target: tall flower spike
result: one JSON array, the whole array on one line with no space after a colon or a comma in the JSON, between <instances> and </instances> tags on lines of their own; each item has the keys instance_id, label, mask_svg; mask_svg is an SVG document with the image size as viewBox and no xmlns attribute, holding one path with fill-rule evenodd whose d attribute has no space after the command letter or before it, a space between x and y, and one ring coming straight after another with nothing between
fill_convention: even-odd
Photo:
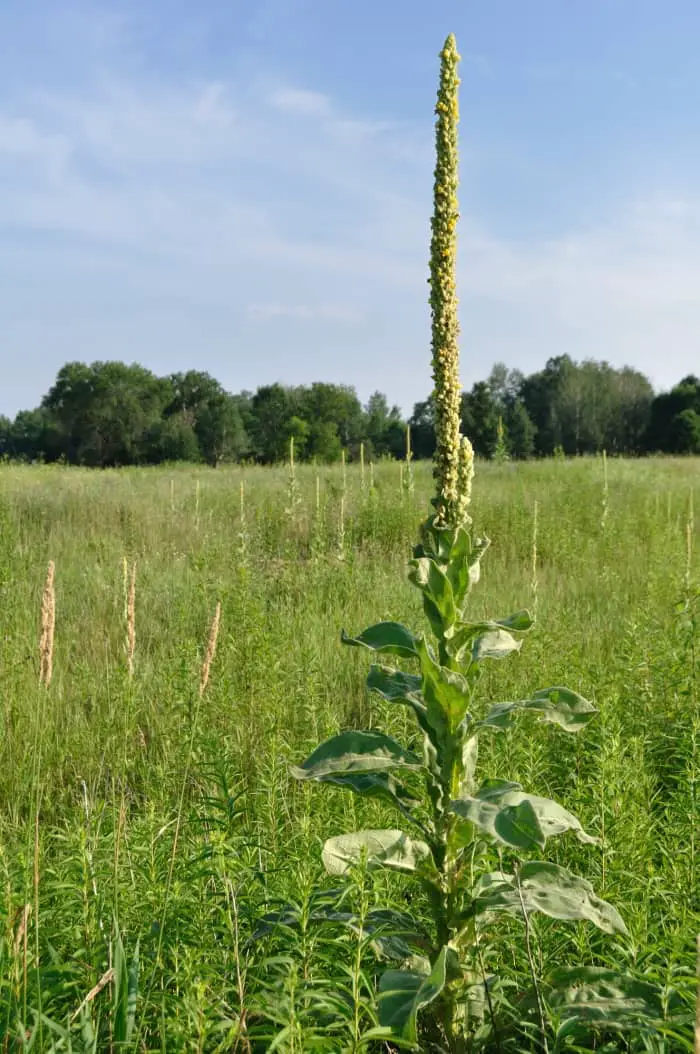
<instances>
[{"instance_id":1,"label":"tall flower spike","mask_svg":"<svg viewBox=\"0 0 700 1054\"><path fill-rule=\"evenodd\" d=\"M451 34L447 39L441 53L440 81L436 109L436 157L429 285L432 322L432 357L436 426L435 474L437 487L435 525L441 527L456 526L467 507L460 495L460 423L459 330L456 287L456 229L459 216L457 199L458 167L457 129L459 117L457 68L460 57L457 51L455 37Z\"/></svg>"}]
</instances>

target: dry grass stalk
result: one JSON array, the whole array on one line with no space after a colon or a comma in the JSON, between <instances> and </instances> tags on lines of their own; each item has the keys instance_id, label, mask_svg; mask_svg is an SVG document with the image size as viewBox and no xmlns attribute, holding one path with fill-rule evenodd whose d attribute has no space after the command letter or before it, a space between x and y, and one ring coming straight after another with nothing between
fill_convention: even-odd
<instances>
[{"instance_id":1,"label":"dry grass stalk","mask_svg":"<svg viewBox=\"0 0 700 1054\"><path fill-rule=\"evenodd\" d=\"M20 946L26 946L28 923L29 917L31 913L32 907L31 903L26 903L19 913L19 920L14 937L14 954L18 957Z\"/></svg>"},{"instance_id":2,"label":"dry grass stalk","mask_svg":"<svg viewBox=\"0 0 700 1054\"><path fill-rule=\"evenodd\" d=\"M55 620L56 605L55 600L55 588L54 584L55 570L54 561L49 561L42 598L41 611L40 668L39 679L48 689L52 678Z\"/></svg>"},{"instance_id":3,"label":"dry grass stalk","mask_svg":"<svg viewBox=\"0 0 700 1054\"><path fill-rule=\"evenodd\" d=\"M208 684L211 666L215 657L218 637L220 627L221 609L221 602L217 602L215 613L211 624L205 657L201 669L199 693L200 698L202 698Z\"/></svg>"},{"instance_id":4,"label":"dry grass stalk","mask_svg":"<svg viewBox=\"0 0 700 1054\"><path fill-rule=\"evenodd\" d=\"M136 585L136 562L133 562L131 569L127 598L126 609L127 639L126 638L127 660L127 665L129 677L133 677L134 667L134 660L136 641L135 607Z\"/></svg>"},{"instance_id":5,"label":"dry grass stalk","mask_svg":"<svg viewBox=\"0 0 700 1054\"><path fill-rule=\"evenodd\" d=\"M113 981L114 977L114 971L113 967L109 967L96 984L88 993L70 1019L72 1023L81 1013L81 1012L107 985Z\"/></svg>"}]
</instances>

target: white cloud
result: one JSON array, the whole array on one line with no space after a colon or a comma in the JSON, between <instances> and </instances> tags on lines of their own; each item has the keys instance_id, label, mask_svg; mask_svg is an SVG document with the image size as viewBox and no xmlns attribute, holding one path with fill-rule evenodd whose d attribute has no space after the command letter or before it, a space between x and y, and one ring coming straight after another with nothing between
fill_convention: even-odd
<instances>
[{"instance_id":1,"label":"white cloud","mask_svg":"<svg viewBox=\"0 0 700 1054\"><path fill-rule=\"evenodd\" d=\"M158 371L200 363L234 389L282 380L339 379L355 384L364 396L378 386L405 406L426 394L429 385L427 267L433 132L429 113L421 126L339 110L329 94L262 74L257 81L179 78L125 70L112 58L95 74L89 89L46 88L0 104L0 309L3 319L3 353L17 366L3 384L8 411L36 402L65 359L115 356L140 360ZM496 236L471 211L464 193L460 249L464 378L467 383L485 375L496 357L530 370L562 351L635 364L668 385L696 363L700 329L700 202L665 195L621 204L592 227L576 223L549 241ZM99 39L120 35L107 23Z\"/></svg>"},{"instance_id":2,"label":"white cloud","mask_svg":"<svg viewBox=\"0 0 700 1054\"><path fill-rule=\"evenodd\" d=\"M332 109L328 96L316 91L290 87L275 89L270 96L270 101L273 106L281 111L304 116L319 117L317 116L327 117L331 115Z\"/></svg>"}]
</instances>

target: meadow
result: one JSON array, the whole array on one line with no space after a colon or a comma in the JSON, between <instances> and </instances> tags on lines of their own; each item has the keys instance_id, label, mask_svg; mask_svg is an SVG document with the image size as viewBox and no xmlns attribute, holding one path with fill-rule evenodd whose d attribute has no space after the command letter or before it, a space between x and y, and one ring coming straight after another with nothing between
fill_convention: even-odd
<instances>
[{"instance_id":1,"label":"meadow","mask_svg":"<svg viewBox=\"0 0 700 1054\"><path fill-rule=\"evenodd\" d=\"M349 1051L395 1049L366 1036L376 1024L375 957L367 936L313 921L320 904L354 901L421 908L419 892L385 874L361 874L345 887L324 875L319 852L326 837L357 828L393 825L383 803L299 784L289 774L323 738L348 728L381 728L410 739L408 715L366 695L367 657L339 644L341 628L353 633L385 618L420 626L420 605L404 569L433 490L430 465L415 464L412 487L398 462L369 466L285 468L191 467L94 471L56 467L0 465L0 1048L4 1051ZM601 1040L562 1039L556 1049L693 1051L695 943L700 924L698 776L700 772L698 525L692 507L700 508L700 463L693 459L590 459L477 465L472 506L475 532L493 538L473 604L474 617L536 608L537 622L517 656L487 668L478 690L486 700L517 699L539 686L565 684L594 702L600 713L577 737L534 722L516 739L494 734L483 760L486 769L556 798L603 840L598 847L561 839L547 853L587 878L624 916L630 936L605 936L586 924L533 923L536 966L542 974L562 963L612 965L657 985L661 1000L654 1030ZM55 635L50 686L39 684L42 593L49 561L55 561ZM531 969L521 938L490 965L513 994ZM211 624L220 601L220 630L205 688L201 681ZM539 1050L536 1037L523 1037L488 1050Z\"/></svg>"}]
</instances>

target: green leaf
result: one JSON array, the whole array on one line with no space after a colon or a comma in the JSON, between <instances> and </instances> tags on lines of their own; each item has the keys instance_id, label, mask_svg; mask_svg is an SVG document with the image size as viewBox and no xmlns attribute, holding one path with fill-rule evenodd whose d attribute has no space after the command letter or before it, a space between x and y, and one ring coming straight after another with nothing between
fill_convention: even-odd
<instances>
[{"instance_id":1,"label":"green leaf","mask_svg":"<svg viewBox=\"0 0 700 1054\"><path fill-rule=\"evenodd\" d=\"M566 731L575 733L584 728L597 712L596 708L585 698L564 687L553 687L538 691L528 700L498 703L493 705L484 719L478 723L478 727L489 727L503 730L511 723L513 715L519 712L534 712L542 714L541 720L556 724Z\"/></svg>"},{"instance_id":2,"label":"green leaf","mask_svg":"<svg viewBox=\"0 0 700 1054\"><path fill-rule=\"evenodd\" d=\"M412 815L411 809L421 802L405 785L386 772L372 772L367 774L359 773L339 774L331 775L321 778L319 782L335 785L352 791L358 794L369 797L381 797L397 807L405 817L415 824L419 829L423 830L423 826L417 818Z\"/></svg>"},{"instance_id":3,"label":"green leaf","mask_svg":"<svg viewBox=\"0 0 700 1054\"><path fill-rule=\"evenodd\" d=\"M282 927L297 931L307 924L343 926L358 935L362 933L370 939L375 953L385 958L404 961L421 952L429 950L431 946L430 937L422 925L408 913L386 908L370 910L363 919L355 912L341 911L332 906L312 906L310 911L304 912L298 904L286 904L280 910L269 912L260 919L251 937L252 942Z\"/></svg>"},{"instance_id":4,"label":"green leaf","mask_svg":"<svg viewBox=\"0 0 700 1054\"><path fill-rule=\"evenodd\" d=\"M114 962L113 1010L114 1032L114 1041L125 1045L131 1038L135 1025L139 975L139 942L136 943L131 963L128 963L121 935L115 921L116 934L113 948Z\"/></svg>"},{"instance_id":5,"label":"green leaf","mask_svg":"<svg viewBox=\"0 0 700 1054\"><path fill-rule=\"evenodd\" d=\"M590 883L555 864L542 861L531 861L524 864L520 870L520 891L515 876L499 872L482 875L477 885L476 896L470 913L480 914L492 911L505 911L509 914L522 917L522 903L527 911L538 911L552 918L574 921L581 920L590 921L605 933L626 933L626 927L618 912L613 906L597 897Z\"/></svg>"},{"instance_id":6,"label":"green leaf","mask_svg":"<svg viewBox=\"0 0 700 1054\"><path fill-rule=\"evenodd\" d=\"M494 620L496 625L515 632L528 632L534 624L534 620L530 613L527 609L522 609L502 619Z\"/></svg>"},{"instance_id":7,"label":"green leaf","mask_svg":"<svg viewBox=\"0 0 700 1054\"><path fill-rule=\"evenodd\" d=\"M513 652L520 650L522 642L517 640L507 631L499 628L495 630L491 630L477 637L472 647L472 661L480 661L485 658L499 659L506 657Z\"/></svg>"},{"instance_id":8,"label":"green leaf","mask_svg":"<svg viewBox=\"0 0 700 1054\"><path fill-rule=\"evenodd\" d=\"M422 767L421 759L406 749L390 736L374 731L346 731L327 740L313 751L300 767L291 767L292 776L300 780L322 780L330 776L352 773L365 773L396 768L418 769Z\"/></svg>"},{"instance_id":9,"label":"green leaf","mask_svg":"<svg viewBox=\"0 0 700 1054\"><path fill-rule=\"evenodd\" d=\"M420 639L417 643L417 653L420 660L423 696L427 710L427 719L433 729L443 735L448 729L452 734L467 716L467 709L472 696L466 679L460 674L437 664L424 640Z\"/></svg>"},{"instance_id":10,"label":"green leaf","mask_svg":"<svg viewBox=\"0 0 700 1054\"><path fill-rule=\"evenodd\" d=\"M401 812L420 827L419 823L411 814L410 810L418 801L413 793L391 775L389 770L397 768L419 770L423 768L422 760L389 736L379 732L350 731L331 738L319 746L300 767L291 767L291 774L298 780L311 780L347 788L361 795L383 797L399 808Z\"/></svg>"},{"instance_id":11,"label":"green leaf","mask_svg":"<svg viewBox=\"0 0 700 1054\"><path fill-rule=\"evenodd\" d=\"M459 797L466 797L472 792L474 787L476 770L478 759L478 736L474 735L465 739L462 746L461 769L459 787Z\"/></svg>"},{"instance_id":12,"label":"green leaf","mask_svg":"<svg viewBox=\"0 0 700 1054\"><path fill-rule=\"evenodd\" d=\"M519 825L526 818L527 813L512 811L520 809L526 802L537 820L537 832L532 832L535 843L543 847L546 839L571 830L583 844L598 844L598 839L586 833L576 817L555 801L523 792L519 784L492 779L485 782L473 797L450 803L452 811L498 840L514 847L527 848L525 842L520 841ZM511 830L511 823L515 823L515 829Z\"/></svg>"},{"instance_id":13,"label":"green leaf","mask_svg":"<svg viewBox=\"0 0 700 1054\"><path fill-rule=\"evenodd\" d=\"M368 867L373 869L383 867L408 873L415 872L421 864L427 863L430 857L430 850L427 844L419 840L414 840L400 830L390 829L388 830L366 830L337 836L327 840L322 851L322 860L327 873L334 875L345 875L364 858Z\"/></svg>"},{"instance_id":14,"label":"green leaf","mask_svg":"<svg viewBox=\"0 0 700 1054\"><path fill-rule=\"evenodd\" d=\"M445 569L446 574L451 583L457 609L461 610L469 591L470 586L469 563L472 549L470 536L466 529L459 527L454 534Z\"/></svg>"},{"instance_id":15,"label":"green leaf","mask_svg":"<svg viewBox=\"0 0 700 1054\"><path fill-rule=\"evenodd\" d=\"M475 539L472 543L472 547L469 559L469 575L470 587L478 582L480 578L480 562L482 557L490 545L490 540L485 537L481 539Z\"/></svg>"},{"instance_id":16,"label":"green leaf","mask_svg":"<svg viewBox=\"0 0 700 1054\"><path fill-rule=\"evenodd\" d=\"M424 609L434 634L441 641L454 624L457 614L451 582L434 560L428 557L422 557L412 561L408 576L410 581L423 592Z\"/></svg>"},{"instance_id":17,"label":"green leaf","mask_svg":"<svg viewBox=\"0 0 700 1054\"><path fill-rule=\"evenodd\" d=\"M417 949L427 952L431 946L430 937L422 925L409 914L392 909L384 908L370 910L364 920L363 928L365 933L371 936L375 952L383 957L403 961L414 955ZM355 923L356 928L359 932L359 921L356 917Z\"/></svg>"},{"instance_id":18,"label":"green leaf","mask_svg":"<svg viewBox=\"0 0 700 1054\"><path fill-rule=\"evenodd\" d=\"M460 662L464 661L464 653L468 647L471 648L476 639L489 634L498 634L504 631L522 633L527 632L533 624L533 620L528 611L521 610L503 619L481 621L472 623L463 621L456 624L448 644L450 654ZM478 654L472 658L487 657ZM486 645L481 644L481 651ZM500 654L492 657L502 657Z\"/></svg>"},{"instance_id":19,"label":"green leaf","mask_svg":"<svg viewBox=\"0 0 700 1054\"><path fill-rule=\"evenodd\" d=\"M428 975L413 971L386 971L380 979L378 1003L380 1025L389 1029L392 1035L413 1044L417 1043L417 1016L419 1011L437 999L443 990L448 979L448 971L455 968L457 956L454 950L446 946L441 950Z\"/></svg>"},{"instance_id":20,"label":"green leaf","mask_svg":"<svg viewBox=\"0 0 700 1054\"><path fill-rule=\"evenodd\" d=\"M348 637L343 630L341 634L341 642L347 645L364 647L373 651L386 653L404 657L417 657L416 645L417 641L414 635L404 626L395 622L381 622L365 630L355 638Z\"/></svg>"},{"instance_id":21,"label":"green leaf","mask_svg":"<svg viewBox=\"0 0 700 1054\"><path fill-rule=\"evenodd\" d=\"M664 1019L664 1010L659 986L628 976L622 976L612 969L589 966L559 968L550 975L545 993L546 1000L561 1022L558 1034L560 1038L584 1031L597 1026L606 1031L623 1031Z\"/></svg>"},{"instance_id":22,"label":"green leaf","mask_svg":"<svg viewBox=\"0 0 700 1054\"><path fill-rule=\"evenodd\" d=\"M546 837L540 825L537 815L529 802L525 800L516 805L499 805L473 797L450 802L450 809L462 820L476 827L498 842L519 849L544 848Z\"/></svg>"},{"instance_id":23,"label":"green leaf","mask_svg":"<svg viewBox=\"0 0 700 1054\"><path fill-rule=\"evenodd\" d=\"M366 681L368 689L376 693L387 702L404 704L412 709L421 728L427 734L431 733L427 717L427 711L421 690L422 680L420 676L410 674L384 666L373 664L370 668Z\"/></svg>"}]
</instances>

